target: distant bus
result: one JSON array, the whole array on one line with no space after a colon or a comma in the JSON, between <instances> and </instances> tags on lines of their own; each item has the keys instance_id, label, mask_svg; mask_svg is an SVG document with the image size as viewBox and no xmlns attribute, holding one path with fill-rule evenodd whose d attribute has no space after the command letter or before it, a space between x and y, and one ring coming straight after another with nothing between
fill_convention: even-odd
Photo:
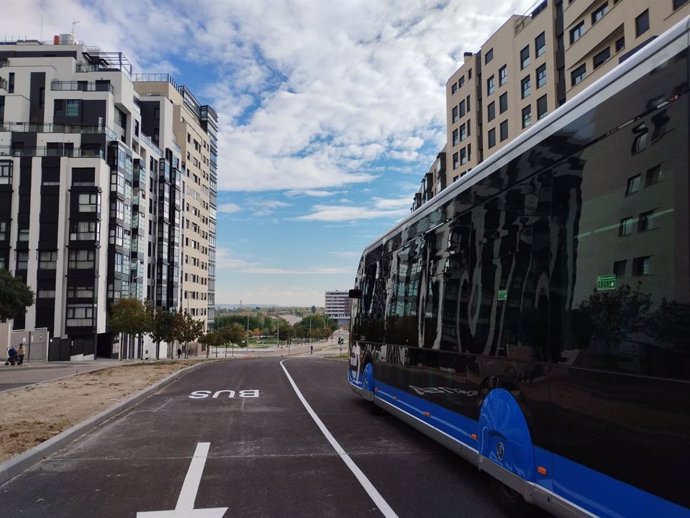
<instances>
[{"instance_id":1,"label":"distant bus","mask_svg":"<svg viewBox=\"0 0 690 518\"><path fill-rule=\"evenodd\" d=\"M689 24L687 19L639 51L433 199L363 251L352 296L353 300L348 379L355 392L434 438L491 476L497 497L506 509L521 511L527 501L562 516L690 516L690 198L688 146Z\"/></svg>"}]
</instances>

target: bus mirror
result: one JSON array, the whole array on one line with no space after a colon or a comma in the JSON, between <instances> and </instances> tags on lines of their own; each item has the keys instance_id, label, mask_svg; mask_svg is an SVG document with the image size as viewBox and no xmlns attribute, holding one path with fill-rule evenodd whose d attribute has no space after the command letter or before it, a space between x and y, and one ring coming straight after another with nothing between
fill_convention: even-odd
<instances>
[{"instance_id":1,"label":"bus mirror","mask_svg":"<svg viewBox=\"0 0 690 518\"><path fill-rule=\"evenodd\" d=\"M362 290L358 289L350 289L348 293L348 297L352 299L361 299L362 297Z\"/></svg>"}]
</instances>

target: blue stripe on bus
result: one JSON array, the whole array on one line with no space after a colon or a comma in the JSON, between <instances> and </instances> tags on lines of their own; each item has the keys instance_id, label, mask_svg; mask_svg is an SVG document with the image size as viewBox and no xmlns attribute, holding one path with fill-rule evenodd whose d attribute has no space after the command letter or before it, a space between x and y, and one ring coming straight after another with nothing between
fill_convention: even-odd
<instances>
[{"instance_id":1,"label":"blue stripe on bus","mask_svg":"<svg viewBox=\"0 0 690 518\"><path fill-rule=\"evenodd\" d=\"M657 516L667 518L690 518L690 510L656 496L536 446L534 445L535 465L547 467L547 475L538 477L537 484L555 495L593 514L617 518L633 516ZM479 450L481 445L471 437L473 433L479 438L481 434L479 422L446 409L432 402L375 379L375 397L380 399L402 410L433 428L446 434L461 443L475 450ZM362 387L349 376L349 382L355 386Z\"/></svg>"}]
</instances>

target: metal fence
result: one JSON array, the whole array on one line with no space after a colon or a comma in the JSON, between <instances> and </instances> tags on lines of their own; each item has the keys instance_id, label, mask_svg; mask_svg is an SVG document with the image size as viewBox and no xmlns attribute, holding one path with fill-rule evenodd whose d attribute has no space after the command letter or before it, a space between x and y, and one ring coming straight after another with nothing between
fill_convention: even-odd
<instances>
[{"instance_id":1,"label":"metal fence","mask_svg":"<svg viewBox=\"0 0 690 518\"><path fill-rule=\"evenodd\" d=\"M17 349L21 343L24 345L25 353L24 361L46 361L48 358L48 353L49 333L47 328L40 328L32 330L14 330L11 332L10 343Z\"/></svg>"}]
</instances>

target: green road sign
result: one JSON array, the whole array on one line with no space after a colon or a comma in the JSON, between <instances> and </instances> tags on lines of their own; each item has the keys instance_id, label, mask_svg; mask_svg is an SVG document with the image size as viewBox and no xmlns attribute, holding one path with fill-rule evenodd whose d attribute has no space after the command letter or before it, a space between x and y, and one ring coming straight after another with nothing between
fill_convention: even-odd
<instances>
[{"instance_id":1,"label":"green road sign","mask_svg":"<svg viewBox=\"0 0 690 518\"><path fill-rule=\"evenodd\" d=\"M616 276L612 274L607 275L603 275L597 276L597 291L603 291L612 290L616 288Z\"/></svg>"},{"instance_id":2,"label":"green road sign","mask_svg":"<svg viewBox=\"0 0 690 518\"><path fill-rule=\"evenodd\" d=\"M498 290L498 300L501 301L506 301L507 299L507 290Z\"/></svg>"}]
</instances>

